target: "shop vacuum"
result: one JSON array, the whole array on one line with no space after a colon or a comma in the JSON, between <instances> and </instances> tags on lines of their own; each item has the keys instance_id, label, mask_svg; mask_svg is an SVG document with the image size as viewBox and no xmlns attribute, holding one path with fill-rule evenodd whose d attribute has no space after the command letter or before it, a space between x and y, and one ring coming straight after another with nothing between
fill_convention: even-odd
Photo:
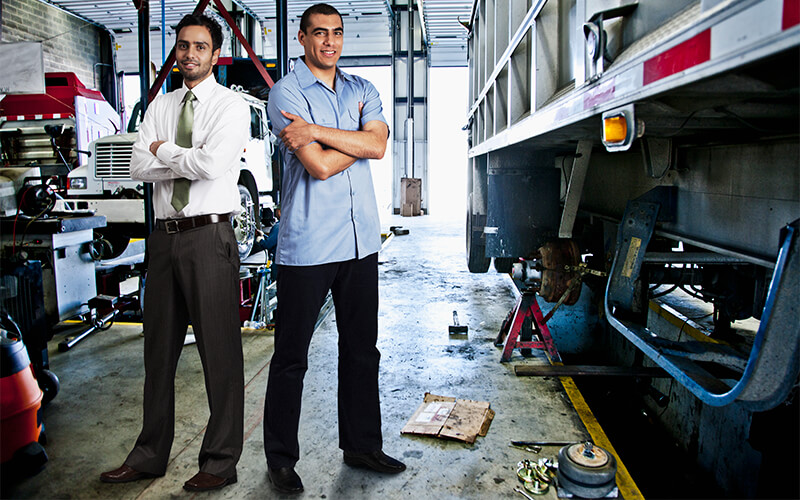
<instances>
[{"instance_id":1,"label":"shop vacuum","mask_svg":"<svg viewBox=\"0 0 800 500\"><path fill-rule=\"evenodd\" d=\"M42 445L46 443L44 428L42 421L42 402L43 394L37 382L32 365L18 328L13 322L3 321L0 325L0 467L4 484L10 479L32 476L43 469L48 459L47 455Z\"/></svg>"}]
</instances>

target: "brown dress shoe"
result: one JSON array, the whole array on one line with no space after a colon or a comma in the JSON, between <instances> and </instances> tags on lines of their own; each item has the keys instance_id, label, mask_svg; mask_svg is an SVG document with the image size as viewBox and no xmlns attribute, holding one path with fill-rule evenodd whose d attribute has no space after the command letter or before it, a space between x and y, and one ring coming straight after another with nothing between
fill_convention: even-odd
<instances>
[{"instance_id":1,"label":"brown dress shoe","mask_svg":"<svg viewBox=\"0 0 800 500\"><path fill-rule=\"evenodd\" d=\"M145 479L159 477L159 475L138 471L127 465L123 464L122 466L114 470L102 473L101 472L100 479L101 481L107 483L123 483Z\"/></svg>"},{"instance_id":2,"label":"brown dress shoe","mask_svg":"<svg viewBox=\"0 0 800 500\"><path fill-rule=\"evenodd\" d=\"M213 475L209 473L199 472L184 484L183 488L188 491L208 491L218 489L237 482L237 478L236 474L229 478L225 478Z\"/></svg>"}]
</instances>

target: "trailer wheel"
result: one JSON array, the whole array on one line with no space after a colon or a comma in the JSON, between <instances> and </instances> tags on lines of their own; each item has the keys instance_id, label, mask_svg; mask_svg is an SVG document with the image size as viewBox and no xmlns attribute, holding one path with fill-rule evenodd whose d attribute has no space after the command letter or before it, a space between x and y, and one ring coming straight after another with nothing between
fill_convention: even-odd
<instances>
[{"instance_id":1,"label":"trailer wheel","mask_svg":"<svg viewBox=\"0 0 800 500\"><path fill-rule=\"evenodd\" d=\"M472 214L472 194L469 195L466 223L466 245L468 270L473 273L487 273L491 259L485 257L485 244L482 239L483 233L483 226L478 224L476 219L480 217Z\"/></svg>"},{"instance_id":2,"label":"trailer wheel","mask_svg":"<svg viewBox=\"0 0 800 500\"><path fill-rule=\"evenodd\" d=\"M507 274L511 272L514 261L513 257L494 257L494 266L495 270L499 273Z\"/></svg>"},{"instance_id":3,"label":"trailer wheel","mask_svg":"<svg viewBox=\"0 0 800 500\"><path fill-rule=\"evenodd\" d=\"M239 256L242 260L249 256L255 240L256 224L255 206L253 196L249 189L244 185L238 184L241 206L241 212L232 218L232 223L238 246Z\"/></svg>"}]
</instances>

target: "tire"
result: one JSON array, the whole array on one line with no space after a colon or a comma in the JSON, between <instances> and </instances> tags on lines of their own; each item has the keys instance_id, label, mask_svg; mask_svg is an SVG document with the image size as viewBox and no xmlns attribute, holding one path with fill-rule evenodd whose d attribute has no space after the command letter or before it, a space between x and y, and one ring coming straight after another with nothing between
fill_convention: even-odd
<instances>
[{"instance_id":1,"label":"tire","mask_svg":"<svg viewBox=\"0 0 800 500\"><path fill-rule=\"evenodd\" d=\"M232 218L232 224L237 242L240 260L243 260L249 256L254 243L257 223L254 200L252 194L248 188L242 184L238 184L241 206L241 212Z\"/></svg>"},{"instance_id":2,"label":"tire","mask_svg":"<svg viewBox=\"0 0 800 500\"><path fill-rule=\"evenodd\" d=\"M469 195L466 223L466 245L468 270L473 273L485 273L488 271L491 259L485 257L485 244L482 239L483 235L483 228L477 224L475 218L480 217L472 214L472 194Z\"/></svg>"},{"instance_id":3,"label":"tire","mask_svg":"<svg viewBox=\"0 0 800 500\"><path fill-rule=\"evenodd\" d=\"M104 258L108 259L115 258L121 255L127 248L130 242L130 236L113 233L108 234L104 238L110 243L111 249L110 255Z\"/></svg>"},{"instance_id":4,"label":"tire","mask_svg":"<svg viewBox=\"0 0 800 500\"><path fill-rule=\"evenodd\" d=\"M56 397L60 389L60 382L57 376L51 370L43 369L41 375L37 381L39 386L43 393L42 406L46 405Z\"/></svg>"},{"instance_id":5,"label":"tire","mask_svg":"<svg viewBox=\"0 0 800 500\"><path fill-rule=\"evenodd\" d=\"M499 273L508 274L511 272L514 261L514 259L510 257L495 257L493 262L495 270Z\"/></svg>"},{"instance_id":6,"label":"tire","mask_svg":"<svg viewBox=\"0 0 800 500\"><path fill-rule=\"evenodd\" d=\"M99 256L99 260L104 260L113 259L123 254L130 242L130 237L113 230L106 229L103 231L96 231L97 239L92 242L96 245L96 249Z\"/></svg>"},{"instance_id":7,"label":"tire","mask_svg":"<svg viewBox=\"0 0 800 500\"><path fill-rule=\"evenodd\" d=\"M563 488L574 495L578 497L590 499L598 498L602 498L612 491L616 485L613 479L607 483L599 485L587 485L572 480L564 475L560 469L561 465L559 462L559 469L556 475L559 487Z\"/></svg>"},{"instance_id":8,"label":"tire","mask_svg":"<svg viewBox=\"0 0 800 500\"><path fill-rule=\"evenodd\" d=\"M569 479L584 485L606 485L609 481L613 482L616 475L617 465L614 455L601 448L602 451L608 455L608 461L604 465L597 467L588 467L577 463L569 456L568 451L572 446L583 446L581 445L571 445L562 447L558 454L559 471Z\"/></svg>"}]
</instances>

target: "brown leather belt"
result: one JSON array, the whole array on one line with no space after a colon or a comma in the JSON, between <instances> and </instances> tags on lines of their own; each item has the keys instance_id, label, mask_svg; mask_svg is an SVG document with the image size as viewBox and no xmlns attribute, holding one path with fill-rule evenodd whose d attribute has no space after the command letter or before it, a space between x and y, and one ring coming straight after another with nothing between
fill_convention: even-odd
<instances>
[{"instance_id":1,"label":"brown leather belt","mask_svg":"<svg viewBox=\"0 0 800 500\"><path fill-rule=\"evenodd\" d=\"M230 222L230 214L209 214L190 217L174 219L158 219L156 222L156 228L160 230L165 230L168 234L172 234L203 226L209 224L223 222Z\"/></svg>"}]
</instances>

